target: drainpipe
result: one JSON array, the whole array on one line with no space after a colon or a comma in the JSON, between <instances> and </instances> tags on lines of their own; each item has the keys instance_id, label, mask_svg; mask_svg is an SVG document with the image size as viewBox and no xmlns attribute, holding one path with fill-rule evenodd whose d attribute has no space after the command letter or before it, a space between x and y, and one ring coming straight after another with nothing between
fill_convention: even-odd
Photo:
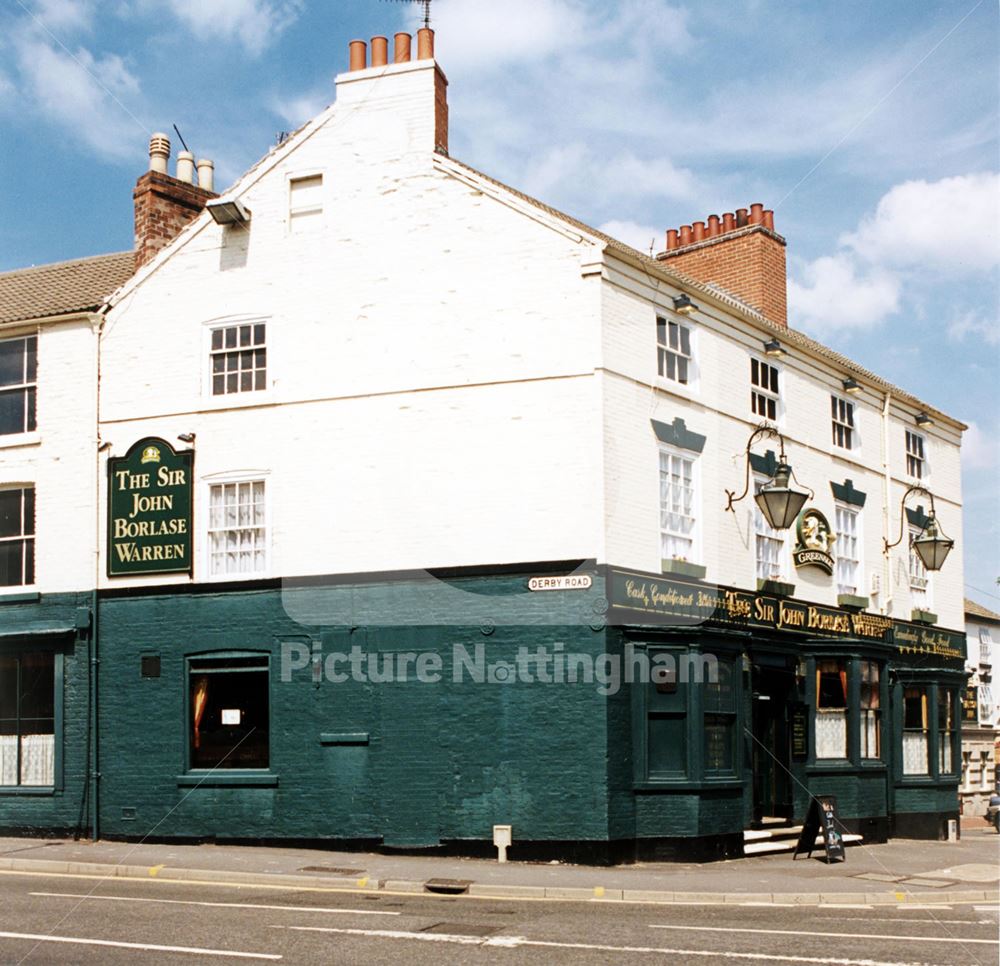
<instances>
[{"instance_id":1,"label":"drainpipe","mask_svg":"<svg viewBox=\"0 0 1000 966\"><path fill-rule=\"evenodd\" d=\"M100 393L102 316L97 316L93 326L96 341L95 354L95 431L94 435L95 457L95 515L94 578L92 591L89 677L90 691L89 741L90 751L89 797L91 808L91 832L93 841L99 841L99 734L99 692L98 687L99 663L99 637L100 631L98 587L100 578L101 540L100 515L100 488L102 463L100 433Z\"/></svg>"},{"instance_id":2,"label":"drainpipe","mask_svg":"<svg viewBox=\"0 0 1000 966\"><path fill-rule=\"evenodd\" d=\"M882 490L882 534L887 543L890 533L890 509L891 487L890 452L890 428L889 424L891 393L885 392L882 413L882 467L883 471ZM891 562L890 552L883 551L883 579L882 611L887 615L891 614L892 605Z\"/></svg>"}]
</instances>

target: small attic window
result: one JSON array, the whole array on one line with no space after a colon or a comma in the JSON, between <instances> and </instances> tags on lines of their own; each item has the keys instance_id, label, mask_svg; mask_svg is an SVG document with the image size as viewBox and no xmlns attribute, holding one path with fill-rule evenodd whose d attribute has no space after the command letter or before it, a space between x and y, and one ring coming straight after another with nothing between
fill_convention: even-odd
<instances>
[{"instance_id":1,"label":"small attic window","mask_svg":"<svg viewBox=\"0 0 1000 966\"><path fill-rule=\"evenodd\" d=\"M322 202L323 175L311 175L311 176L289 179L289 223L290 231L297 233L317 230L320 225L323 207Z\"/></svg>"}]
</instances>

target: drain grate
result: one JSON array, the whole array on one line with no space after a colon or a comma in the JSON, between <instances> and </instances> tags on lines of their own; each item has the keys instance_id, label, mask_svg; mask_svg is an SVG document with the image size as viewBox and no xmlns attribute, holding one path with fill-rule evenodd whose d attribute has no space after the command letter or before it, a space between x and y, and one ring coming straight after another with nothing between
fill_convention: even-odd
<instances>
[{"instance_id":1,"label":"drain grate","mask_svg":"<svg viewBox=\"0 0 1000 966\"><path fill-rule=\"evenodd\" d=\"M358 869L335 867L313 866L301 867L298 871L307 872L324 873L345 876L355 876L363 874L364 870Z\"/></svg>"},{"instance_id":2,"label":"drain grate","mask_svg":"<svg viewBox=\"0 0 1000 966\"><path fill-rule=\"evenodd\" d=\"M432 893L448 895L458 895L465 894L471 884L471 880L464 880L440 878L434 878L424 882L424 889Z\"/></svg>"},{"instance_id":3,"label":"drain grate","mask_svg":"<svg viewBox=\"0 0 1000 966\"><path fill-rule=\"evenodd\" d=\"M499 927L481 924L467 923L438 922L419 931L426 933L486 937L497 932Z\"/></svg>"}]
</instances>

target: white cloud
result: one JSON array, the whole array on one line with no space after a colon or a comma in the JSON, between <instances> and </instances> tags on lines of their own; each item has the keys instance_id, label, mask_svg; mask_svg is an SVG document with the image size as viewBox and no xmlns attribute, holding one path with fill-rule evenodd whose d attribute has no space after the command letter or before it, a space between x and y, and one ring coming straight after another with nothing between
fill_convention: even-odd
<instances>
[{"instance_id":1,"label":"white cloud","mask_svg":"<svg viewBox=\"0 0 1000 966\"><path fill-rule=\"evenodd\" d=\"M125 157L133 155L137 136L136 127L143 128L119 103L132 99L139 93L139 83L120 56L109 54L97 59L86 49L80 48L72 56L28 35L23 35L16 44L24 92L42 115L68 129L99 154L109 157Z\"/></svg>"},{"instance_id":2,"label":"white cloud","mask_svg":"<svg viewBox=\"0 0 1000 966\"><path fill-rule=\"evenodd\" d=\"M665 243L665 234L662 228L640 225L633 221L612 220L598 226L600 231L627 244L644 253L649 253L651 244L653 254L663 250Z\"/></svg>"},{"instance_id":3,"label":"white cloud","mask_svg":"<svg viewBox=\"0 0 1000 966\"><path fill-rule=\"evenodd\" d=\"M794 325L803 327L821 337L831 329L861 328L877 324L896 311L899 306L901 283L896 275L876 267L864 270L848 252L824 256L803 266L801 270L801 281L791 277L788 282L788 295L790 315Z\"/></svg>"},{"instance_id":4,"label":"white cloud","mask_svg":"<svg viewBox=\"0 0 1000 966\"><path fill-rule=\"evenodd\" d=\"M89 0L35 0L30 9L32 14L47 27L53 30L64 30L88 28L91 24L93 15L93 6Z\"/></svg>"},{"instance_id":5,"label":"white cloud","mask_svg":"<svg viewBox=\"0 0 1000 966\"><path fill-rule=\"evenodd\" d=\"M174 15L200 38L204 39L217 37L238 42L250 53L258 54L298 18L304 7L302 0L196 0L165 0Z\"/></svg>"},{"instance_id":6,"label":"white cloud","mask_svg":"<svg viewBox=\"0 0 1000 966\"><path fill-rule=\"evenodd\" d=\"M976 422L968 421L969 428L963 435L961 453L963 471L988 470L995 470L1000 469L1000 439L998 439L998 428L995 424L991 435L984 432Z\"/></svg>"},{"instance_id":7,"label":"white cloud","mask_svg":"<svg viewBox=\"0 0 1000 966\"><path fill-rule=\"evenodd\" d=\"M983 318L972 312L965 312L948 324L947 331L948 337L954 341L961 341L968 337L981 339L989 345L1000 346L1000 318Z\"/></svg>"},{"instance_id":8,"label":"white cloud","mask_svg":"<svg viewBox=\"0 0 1000 966\"><path fill-rule=\"evenodd\" d=\"M304 93L287 97L279 96L272 98L270 106L272 111L294 130L304 123L317 115L333 101L333 91L325 86L322 90Z\"/></svg>"},{"instance_id":9,"label":"white cloud","mask_svg":"<svg viewBox=\"0 0 1000 966\"><path fill-rule=\"evenodd\" d=\"M874 212L863 219L856 232L845 236L840 240L870 262L905 267L936 268L950 273L988 271L1000 264L1000 174L982 173L945 178L935 182L920 180L908 181L895 186L881 198Z\"/></svg>"}]
</instances>

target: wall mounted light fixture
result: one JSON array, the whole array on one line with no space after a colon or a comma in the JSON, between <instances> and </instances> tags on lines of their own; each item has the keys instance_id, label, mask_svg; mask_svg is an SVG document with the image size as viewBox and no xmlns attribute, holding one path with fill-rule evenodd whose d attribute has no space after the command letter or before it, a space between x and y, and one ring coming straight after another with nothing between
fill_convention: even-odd
<instances>
[{"instance_id":1,"label":"wall mounted light fixture","mask_svg":"<svg viewBox=\"0 0 1000 966\"><path fill-rule=\"evenodd\" d=\"M725 490L728 500L726 509L735 512L735 504L741 501L748 495L750 488L750 452L753 444L761 438L776 438L780 444L780 455L773 477L754 495L754 499L768 523L775 530L789 529L807 500L814 495L812 490L805 492L789 486L794 473L786 458L784 438L777 430L766 424L761 424L752 431L745 448L746 474L744 492L738 498L733 491Z\"/></svg>"},{"instance_id":2,"label":"wall mounted light fixture","mask_svg":"<svg viewBox=\"0 0 1000 966\"><path fill-rule=\"evenodd\" d=\"M925 495L930 500L930 513L920 533L916 536L911 536L908 545L913 547L927 571L937 571L941 569L948 555L954 546L955 541L944 534L937 521L933 494L924 487L912 484L903 494L900 510L900 535L893 543L889 543L887 538L883 538L884 554L888 555L891 549L901 543L906 533L904 522L906 500L910 496L917 493Z\"/></svg>"},{"instance_id":3,"label":"wall mounted light fixture","mask_svg":"<svg viewBox=\"0 0 1000 966\"><path fill-rule=\"evenodd\" d=\"M763 345L765 354L771 357L779 358L788 354L781 344L776 338L765 341Z\"/></svg>"},{"instance_id":4,"label":"wall mounted light fixture","mask_svg":"<svg viewBox=\"0 0 1000 966\"><path fill-rule=\"evenodd\" d=\"M189 443L193 443L196 438L196 434L193 432L186 432L184 433L178 434L177 439L182 442Z\"/></svg>"},{"instance_id":5,"label":"wall mounted light fixture","mask_svg":"<svg viewBox=\"0 0 1000 966\"><path fill-rule=\"evenodd\" d=\"M863 388L853 377L849 377L844 380L842 384L844 392L853 395L859 394Z\"/></svg>"},{"instance_id":6,"label":"wall mounted light fixture","mask_svg":"<svg viewBox=\"0 0 1000 966\"><path fill-rule=\"evenodd\" d=\"M690 315L698 310L698 306L694 304L687 294L682 293L681 295L672 298L674 311L683 315Z\"/></svg>"},{"instance_id":7,"label":"wall mounted light fixture","mask_svg":"<svg viewBox=\"0 0 1000 966\"><path fill-rule=\"evenodd\" d=\"M916 415L915 419L917 426L926 426L933 425L934 421L932 417L923 410Z\"/></svg>"}]
</instances>

